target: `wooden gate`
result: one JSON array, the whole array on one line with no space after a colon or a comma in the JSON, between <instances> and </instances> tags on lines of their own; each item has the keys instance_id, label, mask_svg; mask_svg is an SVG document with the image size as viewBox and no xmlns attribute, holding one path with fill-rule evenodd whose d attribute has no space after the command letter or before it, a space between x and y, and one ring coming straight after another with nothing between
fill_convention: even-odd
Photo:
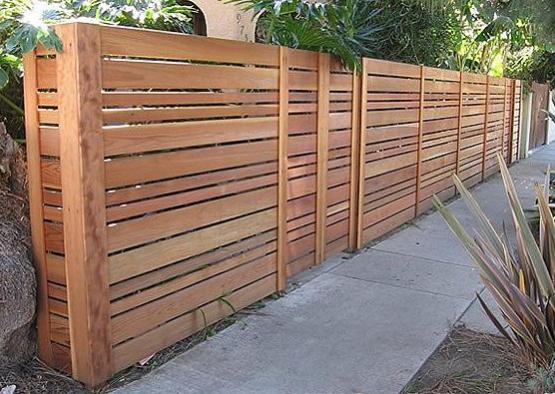
<instances>
[{"instance_id":1,"label":"wooden gate","mask_svg":"<svg viewBox=\"0 0 555 394\"><path fill-rule=\"evenodd\" d=\"M539 84L534 82L532 86L532 90L533 94L532 98L531 117L530 137L529 142L529 149L533 149L546 143L547 125L547 118L545 112L548 108L549 98L549 90L547 85L543 84Z\"/></svg>"}]
</instances>

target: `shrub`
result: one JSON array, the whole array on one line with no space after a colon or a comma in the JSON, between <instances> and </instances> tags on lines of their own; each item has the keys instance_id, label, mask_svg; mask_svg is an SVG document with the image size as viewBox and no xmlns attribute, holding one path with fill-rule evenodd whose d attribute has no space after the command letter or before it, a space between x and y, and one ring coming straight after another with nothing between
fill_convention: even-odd
<instances>
[{"instance_id":1,"label":"shrub","mask_svg":"<svg viewBox=\"0 0 555 394\"><path fill-rule=\"evenodd\" d=\"M469 253L479 268L482 281L495 300L508 327L508 329L496 318L491 309L479 296L478 299L487 315L502 334L518 347L532 364L548 368L555 352L555 225L553 215L548 205L547 190L544 186L535 185L540 221L539 236L535 238L517 196L516 191L503 158L498 156L505 192L511 209L516 239L516 251L513 251L507 237L497 232L476 201L456 175L453 176L454 182L463 199L480 224L479 228L474 238L467 232L449 209L436 197L434 203L438 210Z\"/></svg>"}]
</instances>

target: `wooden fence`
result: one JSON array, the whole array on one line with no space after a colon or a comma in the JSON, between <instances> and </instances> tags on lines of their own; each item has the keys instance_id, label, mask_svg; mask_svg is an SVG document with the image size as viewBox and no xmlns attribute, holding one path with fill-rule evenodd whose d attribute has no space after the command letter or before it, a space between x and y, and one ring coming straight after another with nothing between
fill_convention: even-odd
<instances>
[{"instance_id":1,"label":"wooden fence","mask_svg":"<svg viewBox=\"0 0 555 394\"><path fill-rule=\"evenodd\" d=\"M454 195L450 174L457 173L471 186L496 171L495 154L501 151L509 164L517 158L521 82L364 58L362 74L347 72L329 55L279 47L144 30L68 22L55 28L65 47L61 54L40 49L25 56L25 99L33 246L39 278L39 354L48 364L67 371L89 385L99 384L120 370L270 294L285 288L287 278L342 250L358 248L428 209L434 193L445 199Z\"/></svg>"}]
</instances>

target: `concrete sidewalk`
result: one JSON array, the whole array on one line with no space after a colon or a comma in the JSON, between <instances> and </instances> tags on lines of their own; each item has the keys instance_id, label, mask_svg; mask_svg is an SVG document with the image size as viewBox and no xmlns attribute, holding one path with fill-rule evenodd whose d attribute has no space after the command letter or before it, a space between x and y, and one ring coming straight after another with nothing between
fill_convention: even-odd
<instances>
[{"instance_id":1,"label":"concrete sidewalk","mask_svg":"<svg viewBox=\"0 0 555 394\"><path fill-rule=\"evenodd\" d=\"M352 258L345 255L329 260L319 267L299 276L302 286L264 308L261 315L251 315L242 320L246 324L235 324L139 380L117 391L126 393L398 393L439 345L456 322L463 322L472 328L489 331L495 330L476 304L475 294L483 289L473 263L437 213L425 216ZM524 203L530 206L533 201L533 183L543 179L543 173L548 163L555 164L555 145L543 148L532 157L513 166L511 172ZM510 221L508 208L499 175L472 189L473 193L489 216L499 227L503 221ZM472 225L472 218L461 200L456 200L449 205L463 223Z\"/></svg>"}]
</instances>

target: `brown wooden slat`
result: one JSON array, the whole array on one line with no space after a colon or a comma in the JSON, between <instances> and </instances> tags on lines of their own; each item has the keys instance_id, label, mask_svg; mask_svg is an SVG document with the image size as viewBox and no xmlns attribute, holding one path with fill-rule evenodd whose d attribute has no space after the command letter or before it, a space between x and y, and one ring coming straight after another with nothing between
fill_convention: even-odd
<instances>
[{"instance_id":1,"label":"brown wooden slat","mask_svg":"<svg viewBox=\"0 0 555 394\"><path fill-rule=\"evenodd\" d=\"M181 316L144 334L126 342L114 348L114 362L116 370L122 369L151 354L177 341L205 328L207 324L211 324L232 313L228 305L219 300L215 300L192 312ZM227 296L228 302L232 304L237 311L258 300L274 292L276 279L275 275L271 275L244 287Z\"/></svg>"},{"instance_id":2,"label":"brown wooden slat","mask_svg":"<svg viewBox=\"0 0 555 394\"><path fill-rule=\"evenodd\" d=\"M29 52L23 56L23 63L25 70L23 78L24 87L25 113L26 146L28 178L29 210L31 233L31 244L33 256L33 261L37 277L37 331L38 335L37 342L39 356L47 363L53 364L55 360L50 338L50 316L48 302L48 273L45 249L46 242L45 238L43 202L43 182L44 167L41 161L42 148L37 109L37 93L39 73L46 72L45 68L40 69L35 52Z\"/></svg>"},{"instance_id":3,"label":"brown wooden slat","mask_svg":"<svg viewBox=\"0 0 555 394\"><path fill-rule=\"evenodd\" d=\"M259 233L275 228L276 209L269 209L257 213L214 225L210 227L151 244L146 246L122 253L109 256L110 282L114 283L167 265L177 261L191 257Z\"/></svg>"},{"instance_id":4,"label":"brown wooden slat","mask_svg":"<svg viewBox=\"0 0 555 394\"><path fill-rule=\"evenodd\" d=\"M104 127L104 134L105 156L136 153L141 152L189 147L219 143L233 142L277 137L277 117L265 118L215 120L174 123L152 124L147 125Z\"/></svg>"},{"instance_id":5,"label":"brown wooden slat","mask_svg":"<svg viewBox=\"0 0 555 394\"><path fill-rule=\"evenodd\" d=\"M227 63L254 64L274 66L278 66L278 48L273 46L214 38L203 37L167 32L163 32L125 27L101 26L102 54L107 55L180 60L198 60Z\"/></svg>"},{"instance_id":6,"label":"brown wooden slat","mask_svg":"<svg viewBox=\"0 0 555 394\"><path fill-rule=\"evenodd\" d=\"M277 89L278 75L276 69L229 66L205 65L148 61L118 60L102 60L103 88L136 89L150 89L154 88L161 89L234 89Z\"/></svg>"},{"instance_id":7,"label":"brown wooden slat","mask_svg":"<svg viewBox=\"0 0 555 394\"><path fill-rule=\"evenodd\" d=\"M196 285L181 290L112 318L111 322L113 343L117 344L127 339L143 334L173 318L177 317L185 312L191 311L230 292L271 274L276 272L275 254L273 259L259 260L248 263L237 268L211 278ZM219 294L214 294L213 288L219 288Z\"/></svg>"},{"instance_id":8,"label":"brown wooden slat","mask_svg":"<svg viewBox=\"0 0 555 394\"><path fill-rule=\"evenodd\" d=\"M214 170L224 169L274 160L277 155L277 141L263 141L246 144L213 147L184 151L154 154L146 156L117 159L106 163L106 187L111 188L168 178L193 174Z\"/></svg>"},{"instance_id":9,"label":"brown wooden slat","mask_svg":"<svg viewBox=\"0 0 555 394\"><path fill-rule=\"evenodd\" d=\"M276 197L277 187L265 188L198 204L126 221L108 227L108 250L112 252L187 231L220 221L247 214L259 210L277 205ZM256 205L251 203L256 200Z\"/></svg>"}]
</instances>

